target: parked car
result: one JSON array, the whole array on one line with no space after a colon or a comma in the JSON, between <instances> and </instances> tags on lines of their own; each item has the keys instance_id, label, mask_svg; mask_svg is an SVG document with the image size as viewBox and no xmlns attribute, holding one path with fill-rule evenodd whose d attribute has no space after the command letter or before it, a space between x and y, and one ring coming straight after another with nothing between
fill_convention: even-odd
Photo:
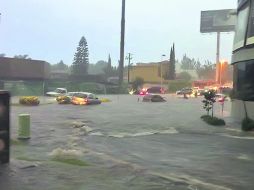
<instances>
[{"instance_id":1,"label":"parked car","mask_svg":"<svg viewBox=\"0 0 254 190\"><path fill-rule=\"evenodd\" d=\"M138 94L141 95L147 95L148 93L146 88L142 88L144 89L139 90Z\"/></svg>"},{"instance_id":2,"label":"parked car","mask_svg":"<svg viewBox=\"0 0 254 190\"><path fill-rule=\"evenodd\" d=\"M67 89L65 88L57 88L56 90L49 92L46 93L46 96L56 97L61 96L63 96L67 94Z\"/></svg>"},{"instance_id":3,"label":"parked car","mask_svg":"<svg viewBox=\"0 0 254 190\"><path fill-rule=\"evenodd\" d=\"M197 90L198 96L203 96L205 92L205 90L203 89L199 89Z\"/></svg>"},{"instance_id":4,"label":"parked car","mask_svg":"<svg viewBox=\"0 0 254 190\"><path fill-rule=\"evenodd\" d=\"M86 92L70 92L69 95L72 96L71 99L72 104L77 105L90 105L101 104L101 101L97 98L95 94L90 93Z\"/></svg>"},{"instance_id":5,"label":"parked car","mask_svg":"<svg viewBox=\"0 0 254 190\"><path fill-rule=\"evenodd\" d=\"M219 102L223 102L229 100L227 99L228 97L226 95L218 93L218 94L215 95L216 101Z\"/></svg>"},{"instance_id":6,"label":"parked car","mask_svg":"<svg viewBox=\"0 0 254 190\"><path fill-rule=\"evenodd\" d=\"M191 95L193 92L194 91L190 88L184 88L178 91L176 91L176 95L182 95L186 94Z\"/></svg>"},{"instance_id":7,"label":"parked car","mask_svg":"<svg viewBox=\"0 0 254 190\"><path fill-rule=\"evenodd\" d=\"M149 95L145 95L143 98L143 102L165 102L166 100L162 97L160 95L156 95L148 94Z\"/></svg>"},{"instance_id":8,"label":"parked car","mask_svg":"<svg viewBox=\"0 0 254 190\"><path fill-rule=\"evenodd\" d=\"M151 87L147 89L147 93L152 94L165 94L166 91L165 88L158 86L153 86L155 87Z\"/></svg>"}]
</instances>

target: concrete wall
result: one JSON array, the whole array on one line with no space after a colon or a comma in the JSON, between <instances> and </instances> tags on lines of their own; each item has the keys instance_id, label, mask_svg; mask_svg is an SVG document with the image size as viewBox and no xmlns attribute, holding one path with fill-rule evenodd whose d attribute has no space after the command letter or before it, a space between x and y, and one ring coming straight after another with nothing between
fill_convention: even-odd
<instances>
[{"instance_id":1,"label":"concrete wall","mask_svg":"<svg viewBox=\"0 0 254 190\"><path fill-rule=\"evenodd\" d=\"M245 118L245 114L243 102L239 100L233 100L232 103L231 112L231 116L235 119L239 121L240 121ZM246 102L247 111L250 118L254 120L254 102Z\"/></svg>"}]
</instances>

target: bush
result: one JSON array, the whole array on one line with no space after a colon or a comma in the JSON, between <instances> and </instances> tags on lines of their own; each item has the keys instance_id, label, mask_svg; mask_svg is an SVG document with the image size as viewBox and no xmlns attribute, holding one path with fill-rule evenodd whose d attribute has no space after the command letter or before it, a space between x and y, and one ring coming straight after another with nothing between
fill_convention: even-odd
<instances>
[{"instance_id":1,"label":"bush","mask_svg":"<svg viewBox=\"0 0 254 190\"><path fill-rule=\"evenodd\" d=\"M223 126L225 125L225 121L222 119L220 119L216 117L212 117L209 115L205 115L201 116L201 119L207 123L208 124L215 126Z\"/></svg>"},{"instance_id":2,"label":"bush","mask_svg":"<svg viewBox=\"0 0 254 190\"><path fill-rule=\"evenodd\" d=\"M67 96L60 96L56 98L56 99L59 104L70 104L71 103L71 99Z\"/></svg>"},{"instance_id":3,"label":"bush","mask_svg":"<svg viewBox=\"0 0 254 190\"><path fill-rule=\"evenodd\" d=\"M254 120L253 120L249 118L245 118L242 122L242 128L241 126L242 130L243 131L250 131L254 130Z\"/></svg>"},{"instance_id":4,"label":"bush","mask_svg":"<svg viewBox=\"0 0 254 190\"><path fill-rule=\"evenodd\" d=\"M19 102L22 106L23 105L35 106L40 104L39 98L35 96L26 96L24 97L20 97Z\"/></svg>"},{"instance_id":5,"label":"bush","mask_svg":"<svg viewBox=\"0 0 254 190\"><path fill-rule=\"evenodd\" d=\"M191 76L188 72L184 71L186 72L182 72L178 74L178 78L182 80L189 81L190 81L192 77Z\"/></svg>"}]
</instances>

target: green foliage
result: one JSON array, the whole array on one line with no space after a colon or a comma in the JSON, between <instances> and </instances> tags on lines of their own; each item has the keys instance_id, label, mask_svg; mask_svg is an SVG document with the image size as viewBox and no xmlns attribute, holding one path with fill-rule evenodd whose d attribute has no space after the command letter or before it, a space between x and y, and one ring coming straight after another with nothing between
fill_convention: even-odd
<instances>
[{"instance_id":1,"label":"green foliage","mask_svg":"<svg viewBox=\"0 0 254 190\"><path fill-rule=\"evenodd\" d=\"M107 67L108 63L106 61L102 60L99 61L95 64L89 64L89 66L88 73L91 74L95 75L98 74L104 74L104 69Z\"/></svg>"},{"instance_id":2,"label":"green foliage","mask_svg":"<svg viewBox=\"0 0 254 190\"><path fill-rule=\"evenodd\" d=\"M207 62L203 65L198 66L200 67L196 67L196 70L199 78L202 79L214 79L216 71L216 65L209 61L205 61Z\"/></svg>"},{"instance_id":3,"label":"green foliage","mask_svg":"<svg viewBox=\"0 0 254 190\"><path fill-rule=\"evenodd\" d=\"M69 69L68 65L67 65L61 60L59 63L51 65L51 70L54 71L68 71Z\"/></svg>"},{"instance_id":4,"label":"green foliage","mask_svg":"<svg viewBox=\"0 0 254 190\"><path fill-rule=\"evenodd\" d=\"M77 166L88 166L88 164L84 161L77 159L67 159L57 158L53 158L55 159L51 159L54 161L63 163Z\"/></svg>"},{"instance_id":5,"label":"green foliage","mask_svg":"<svg viewBox=\"0 0 254 190\"><path fill-rule=\"evenodd\" d=\"M111 63L111 59L110 55L109 55L107 64L105 68L103 69L104 73L107 78L110 77L119 75L118 74L118 72L116 72L116 68L112 67Z\"/></svg>"},{"instance_id":6,"label":"green foliage","mask_svg":"<svg viewBox=\"0 0 254 190\"><path fill-rule=\"evenodd\" d=\"M195 60L194 58L190 58L185 54L182 59L181 62L181 69L186 70L196 70L197 73L199 78L202 79L214 79L215 74L216 70L215 64L214 64L208 60L205 61L205 64L202 65L199 60Z\"/></svg>"},{"instance_id":7,"label":"green foliage","mask_svg":"<svg viewBox=\"0 0 254 190\"><path fill-rule=\"evenodd\" d=\"M216 117L212 117L209 115L205 115L201 116L201 119L207 123L211 125L218 126L224 126L225 125L225 121L222 119L220 119Z\"/></svg>"},{"instance_id":8,"label":"green foliage","mask_svg":"<svg viewBox=\"0 0 254 190\"><path fill-rule=\"evenodd\" d=\"M11 139L10 141L11 145L16 145L16 146L20 145L24 145L25 144L21 141L17 139Z\"/></svg>"},{"instance_id":9,"label":"green foliage","mask_svg":"<svg viewBox=\"0 0 254 190\"><path fill-rule=\"evenodd\" d=\"M21 82L16 82L12 81L14 82L4 82L4 89L10 91L13 97L14 96L39 96L43 95L43 83L38 81L30 82L31 81Z\"/></svg>"},{"instance_id":10,"label":"green foliage","mask_svg":"<svg viewBox=\"0 0 254 190\"><path fill-rule=\"evenodd\" d=\"M143 86L144 82L144 79L140 77L137 77L132 83L132 88L135 92L136 91Z\"/></svg>"},{"instance_id":11,"label":"green foliage","mask_svg":"<svg viewBox=\"0 0 254 190\"><path fill-rule=\"evenodd\" d=\"M84 36L82 36L78 46L77 49L77 50L74 56L74 60L72 66L72 74L78 76L83 76L87 74L88 73L89 59L88 45L86 40Z\"/></svg>"},{"instance_id":12,"label":"green foliage","mask_svg":"<svg viewBox=\"0 0 254 190\"><path fill-rule=\"evenodd\" d=\"M122 87L116 86L111 86L113 85L107 86L106 87L106 93L109 94L127 94L129 93L128 88L128 84L124 83L120 86Z\"/></svg>"},{"instance_id":13,"label":"green foliage","mask_svg":"<svg viewBox=\"0 0 254 190\"><path fill-rule=\"evenodd\" d=\"M175 57L175 48L174 43L172 49L171 47L170 56L169 67L169 71L167 75L169 75L165 77L170 80L175 80L176 75L175 72L176 72L175 69L176 60Z\"/></svg>"},{"instance_id":14,"label":"green foliage","mask_svg":"<svg viewBox=\"0 0 254 190\"><path fill-rule=\"evenodd\" d=\"M182 59L181 62L181 69L186 70L194 70L200 67L201 65L202 64L198 61L200 60L195 60L194 58L190 58L185 54Z\"/></svg>"},{"instance_id":15,"label":"green foliage","mask_svg":"<svg viewBox=\"0 0 254 190\"><path fill-rule=\"evenodd\" d=\"M25 156L19 156L15 158L18 160L27 161L31 162L35 162L42 161L37 159L27 157Z\"/></svg>"},{"instance_id":16,"label":"green foliage","mask_svg":"<svg viewBox=\"0 0 254 190\"><path fill-rule=\"evenodd\" d=\"M170 93L175 93L176 91L186 87L191 87L192 85L190 81L178 80L174 80L176 81L169 81L168 90Z\"/></svg>"},{"instance_id":17,"label":"green foliage","mask_svg":"<svg viewBox=\"0 0 254 190\"><path fill-rule=\"evenodd\" d=\"M109 58L108 62L107 62L103 60L98 61L96 64L89 64L89 66L88 73L91 74L95 75L96 74L101 74L106 76L107 77L118 76L118 71L117 67L113 67L111 64L111 59L109 54Z\"/></svg>"},{"instance_id":18,"label":"green foliage","mask_svg":"<svg viewBox=\"0 0 254 190\"><path fill-rule=\"evenodd\" d=\"M243 119L241 126L242 130L245 131L250 131L254 130L254 120L251 119L247 117L248 118Z\"/></svg>"},{"instance_id":19,"label":"green foliage","mask_svg":"<svg viewBox=\"0 0 254 190\"><path fill-rule=\"evenodd\" d=\"M216 92L213 90L209 90L209 91L204 93L204 98L206 98L202 101L204 105L203 104L203 108L207 111L207 115L209 115L210 110L212 110L212 118L213 116L213 104L216 102L215 97Z\"/></svg>"},{"instance_id":20,"label":"green foliage","mask_svg":"<svg viewBox=\"0 0 254 190\"><path fill-rule=\"evenodd\" d=\"M191 76L188 72L182 72L180 73L179 73L178 77L180 80L189 81L190 81L192 77Z\"/></svg>"}]
</instances>

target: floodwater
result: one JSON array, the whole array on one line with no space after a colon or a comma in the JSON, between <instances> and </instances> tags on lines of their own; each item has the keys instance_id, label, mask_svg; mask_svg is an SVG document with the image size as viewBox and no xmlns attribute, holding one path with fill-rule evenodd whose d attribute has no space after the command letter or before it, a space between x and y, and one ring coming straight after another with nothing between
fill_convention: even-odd
<instances>
[{"instance_id":1,"label":"floodwater","mask_svg":"<svg viewBox=\"0 0 254 190\"><path fill-rule=\"evenodd\" d=\"M234 123L230 117L230 102L226 102L223 116L227 123L227 127L215 127L207 125L200 120L200 116L206 112L202 108L201 98L193 98L187 100L170 95L166 95L167 103L146 103L139 101L137 96L119 95L121 96L109 96L112 102L94 106L80 106L51 104L34 107L26 107L12 106L12 138L17 137L17 116L21 113L27 113L31 114L32 135L30 140L17 145L13 145L11 150L12 156L11 164L3 167L0 171L0 187L17 190L41 189L45 190L52 189L72 189L89 190L95 189L110 190L114 189L155 190L203 190L253 189L254 185L253 179L254 167L254 134L240 132L240 126ZM79 152L79 158L89 164L85 167L69 165L51 160L52 151L60 148L62 150ZM215 114L221 118L220 105L216 103ZM86 133L79 128L72 127L80 123L85 126Z\"/></svg>"}]
</instances>

